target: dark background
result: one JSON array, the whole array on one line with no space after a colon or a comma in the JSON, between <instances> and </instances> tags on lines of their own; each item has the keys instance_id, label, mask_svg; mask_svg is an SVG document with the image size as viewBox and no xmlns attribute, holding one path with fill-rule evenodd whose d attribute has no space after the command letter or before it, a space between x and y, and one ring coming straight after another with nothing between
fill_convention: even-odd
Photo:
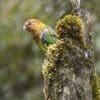
<instances>
[{"instance_id":1,"label":"dark background","mask_svg":"<svg viewBox=\"0 0 100 100\"><path fill-rule=\"evenodd\" d=\"M41 20L50 26L54 28L58 19L63 17L63 16L69 12L70 8L69 0L0 0L0 100L43 100L43 92L42 94L43 82L41 72L41 66L43 62L43 56L40 52L37 45L35 43L28 32L23 31L22 26L26 19L32 18L36 18ZM95 51L95 59L98 75L100 75L100 27L100 0L81 0L81 7L84 8L88 9L91 14L93 24L92 26L92 30L94 35Z\"/></svg>"}]
</instances>

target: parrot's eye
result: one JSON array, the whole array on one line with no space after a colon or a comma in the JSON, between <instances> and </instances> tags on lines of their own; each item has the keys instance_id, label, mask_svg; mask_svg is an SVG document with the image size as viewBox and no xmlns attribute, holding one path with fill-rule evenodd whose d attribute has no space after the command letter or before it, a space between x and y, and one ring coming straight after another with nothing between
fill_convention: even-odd
<instances>
[{"instance_id":1,"label":"parrot's eye","mask_svg":"<svg viewBox=\"0 0 100 100\"><path fill-rule=\"evenodd\" d=\"M28 25L31 25L31 22L29 22Z\"/></svg>"}]
</instances>

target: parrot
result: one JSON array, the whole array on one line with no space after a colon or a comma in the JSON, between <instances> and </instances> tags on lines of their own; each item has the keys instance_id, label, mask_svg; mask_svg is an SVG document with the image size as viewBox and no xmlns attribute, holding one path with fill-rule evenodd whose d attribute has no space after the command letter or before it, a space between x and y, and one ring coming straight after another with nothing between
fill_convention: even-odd
<instances>
[{"instance_id":1,"label":"parrot","mask_svg":"<svg viewBox=\"0 0 100 100\"><path fill-rule=\"evenodd\" d=\"M39 47L42 52L46 52L49 45L51 45L55 43L56 43L57 39L57 35L54 29L53 29L47 25L45 24L41 21L37 19L30 19L26 20L23 26L23 30L25 30L31 33L32 35L33 40L34 40Z\"/></svg>"}]
</instances>

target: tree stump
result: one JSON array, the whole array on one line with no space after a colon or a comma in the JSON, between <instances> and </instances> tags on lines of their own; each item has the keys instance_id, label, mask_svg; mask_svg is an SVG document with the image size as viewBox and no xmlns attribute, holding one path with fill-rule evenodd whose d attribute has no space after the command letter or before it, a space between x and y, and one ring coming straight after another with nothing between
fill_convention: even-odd
<instances>
[{"instance_id":1,"label":"tree stump","mask_svg":"<svg viewBox=\"0 0 100 100\"><path fill-rule=\"evenodd\" d=\"M44 89L43 89L45 97L45 100L96 100L100 100L99 95L100 92L98 83L96 79L96 76L94 62L94 55L93 48L92 37L89 28L89 18L87 15L88 13L78 8L78 14L73 14L67 15L62 19L61 19L57 22L56 31L59 36L57 41L56 44L52 45L49 47L45 56L42 72L44 80ZM80 11L84 13L85 15L80 16Z\"/></svg>"}]
</instances>

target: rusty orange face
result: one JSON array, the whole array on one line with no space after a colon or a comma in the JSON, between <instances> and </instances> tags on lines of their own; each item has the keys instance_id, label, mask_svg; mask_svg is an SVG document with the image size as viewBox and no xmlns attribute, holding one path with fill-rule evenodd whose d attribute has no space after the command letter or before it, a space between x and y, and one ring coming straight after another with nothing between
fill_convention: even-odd
<instances>
[{"instance_id":1,"label":"rusty orange face","mask_svg":"<svg viewBox=\"0 0 100 100\"><path fill-rule=\"evenodd\" d=\"M45 24L40 21L36 19L29 19L24 23L23 28L24 30L28 30L29 32L33 32L34 33L42 30L45 26Z\"/></svg>"}]
</instances>

